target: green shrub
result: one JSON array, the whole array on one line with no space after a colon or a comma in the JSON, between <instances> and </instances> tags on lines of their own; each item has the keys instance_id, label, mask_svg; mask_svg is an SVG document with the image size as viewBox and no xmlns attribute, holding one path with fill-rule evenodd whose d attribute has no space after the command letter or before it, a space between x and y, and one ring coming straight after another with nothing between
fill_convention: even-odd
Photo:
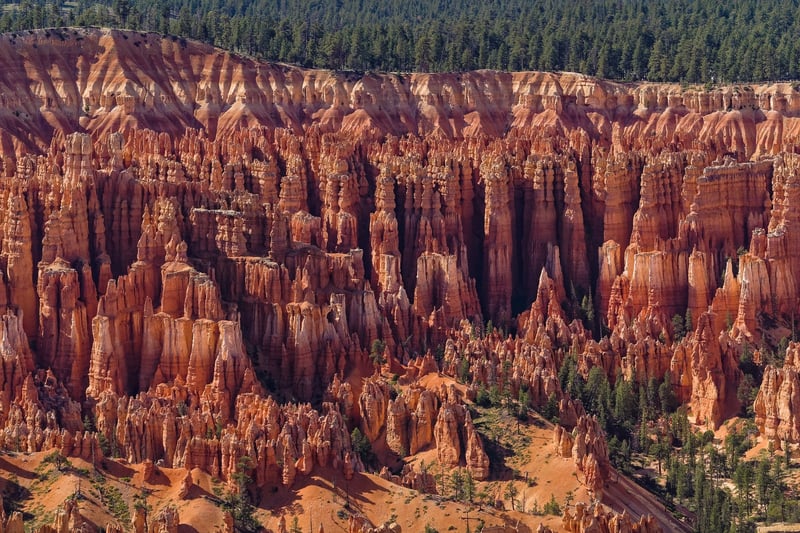
<instances>
[{"instance_id":1,"label":"green shrub","mask_svg":"<svg viewBox=\"0 0 800 533\"><path fill-rule=\"evenodd\" d=\"M556 501L555 497L551 492L551 497L549 501L545 504L543 510L545 514L549 515L560 516L561 514L561 508L557 501Z\"/></svg>"}]
</instances>

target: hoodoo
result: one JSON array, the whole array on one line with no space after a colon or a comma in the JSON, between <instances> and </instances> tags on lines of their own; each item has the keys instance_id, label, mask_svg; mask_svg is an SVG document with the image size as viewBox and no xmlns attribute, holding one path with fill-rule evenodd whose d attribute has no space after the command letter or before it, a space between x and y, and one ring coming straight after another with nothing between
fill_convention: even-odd
<instances>
[{"instance_id":1,"label":"hoodoo","mask_svg":"<svg viewBox=\"0 0 800 533\"><path fill-rule=\"evenodd\" d=\"M57 456L110 473L141 491L133 520L138 531L177 531L180 523L203 524L194 506L209 505L209 521L230 528L241 519L242 501L253 501L263 522L276 529L301 515L320 531L400 531L401 514L371 507L374 492L400 490L410 502L418 490L461 501L495 500L514 520L540 525L545 519L524 511L569 494L563 521L541 525L575 531L663 531L685 528L646 494L628 502L617 466L677 442L691 450L700 431L716 430L732 417L753 409L760 440L789 454L800 440L797 343L790 343L800 309L800 91L792 83L707 88L651 83L615 83L573 73L476 71L457 74L353 74L261 62L183 39L131 31L64 28L0 35L0 446L6 452ZM59 487L58 531L86 519L84 501ZM85 498L107 506L114 493L98 489ZM9 487L8 460L0 456L1 486ZM653 452L651 470L660 476L665 455ZM0 527L12 528L21 518L1 512ZM336 500L329 510L293 501ZM425 526L418 515L402 527L414 532ZM482 520L499 525L501 518L487 511Z\"/></svg>"}]
</instances>

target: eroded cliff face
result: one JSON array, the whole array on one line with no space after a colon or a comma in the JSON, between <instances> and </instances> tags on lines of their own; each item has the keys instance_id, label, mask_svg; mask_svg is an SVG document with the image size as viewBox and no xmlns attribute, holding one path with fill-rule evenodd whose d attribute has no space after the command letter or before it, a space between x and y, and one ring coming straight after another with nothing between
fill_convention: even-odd
<instances>
[{"instance_id":1,"label":"eroded cliff face","mask_svg":"<svg viewBox=\"0 0 800 533\"><path fill-rule=\"evenodd\" d=\"M562 530L572 533L581 533L593 531L604 533L620 533L624 532L647 533L658 533L665 531L651 515L644 515L637 520L624 513L621 514L606 510L602 506L595 504L588 505L580 503L575 506L574 511L565 510L562 519ZM540 533L544 533L550 528L539 528Z\"/></svg>"},{"instance_id":2,"label":"eroded cliff face","mask_svg":"<svg viewBox=\"0 0 800 533\"><path fill-rule=\"evenodd\" d=\"M609 476L610 465L606 440L602 428L595 417L581 416L578 420L573 432L569 432L560 425L555 426L553 441L558 456L573 459L577 470L583 475L582 483L600 500L602 496L602 490Z\"/></svg>"},{"instance_id":3,"label":"eroded cliff face","mask_svg":"<svg viewBox=\"0 0 800 533\"><path fill-rule=\"evenodd\" d=\"M778 368L769 364L765 369L762 384L754 403L754 410L759 431L773 442L780 448L786 442L800 442L800 420L797 415L800 411L800 378L798 374L798 351L800 347L797 343L791 343L786 352L786 356L783 366Z\"/></svg>"},{"instance_id":4,"label":"eroded cliff face","mask_svg":"<svg viewBox=\"0 0 800 533\"><path fill-rule=\"evenodd\" d=\"M66 29L0 36L0 206L0 445L29 452L52 447L90 459L101 457L97 433L123 458L205 470L227 481L251 457L247 473L258 487L286 485L320 465L351 475L363 467L349 440L353 427L401 457L434 447L441 465L467 467L476 480L490 476L489 459L464 403L482 386L503 385L515 399L522 390L534 407L556 400L562 426L578 428L578 440L557 445L570 451L592 490L601 491L608 467L602 431L561 387L557 373L568 353L576 354L580 373L599 366L611 379L662 379L668 371L676 394L699 424L713 427L738 410L739 354L762 340L761 320L788 321L799 309L798 158L800 94L789 84L696 91L668 85L610 83L574 74L477 72L460 74L354 75L256 62L194 43L136 32ZM782 405L791 403L792 363L781 370L769 369L756 407L765 433L797 441L797 423ZM452 389L421 385L422 377L435 373L468 378L466 399ZM674 334L672 316L693 316L684 338ZM403 484L431 487L423 473L402 472ZM379 375L361 381L375 371L399 376L399 393ZM86 432L82 420L89 416L99 433Z\"/></svg>"}]
</instances>

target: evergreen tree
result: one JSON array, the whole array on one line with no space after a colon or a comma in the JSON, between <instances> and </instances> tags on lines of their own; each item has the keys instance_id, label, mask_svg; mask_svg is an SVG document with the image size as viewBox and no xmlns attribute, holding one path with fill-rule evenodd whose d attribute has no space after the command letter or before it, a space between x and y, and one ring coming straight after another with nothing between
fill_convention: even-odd
<instances>
[{"instance_id":1,"label":"evergreen tree","mask_svg":"<svg viewBox=\"0 0 800 533\"><path fill-rule=\"evenodd\" d=\"M0 30L11 31L61 24L112 25L175 33L264 58L321 67L390 70L456 71L477 68L571 70L628 80L705 82L788 79L800 76L797 58L800 47L793 37L800 29L800 17L793 15L799 7L777 0L735 0L722 4L708 0L683 0L664 4L636 3L619 5L613 0L565 3L544 1L493 0L477 3L464 0L451 0L445 10L439 2L381 2L373 0L270 2L211 0L100 0L93 2L81 1L60 10L58 4L22 0L17 4L9 3L0 17ZM691 331L690 321L686 319L686 332Z\"/></svg>"},{"instance_id":2,"label":"evergreen tree","mask_svg":"<svg viewBox=\"0 0 800 533\"><path fill-rule=\"evenodd\" d=\"M513 481L509 481L506 486L504 493L504 498L510 500L512 510L515 510L515 500L518 493L518 489Z\"/></svg>"}]
</instances>

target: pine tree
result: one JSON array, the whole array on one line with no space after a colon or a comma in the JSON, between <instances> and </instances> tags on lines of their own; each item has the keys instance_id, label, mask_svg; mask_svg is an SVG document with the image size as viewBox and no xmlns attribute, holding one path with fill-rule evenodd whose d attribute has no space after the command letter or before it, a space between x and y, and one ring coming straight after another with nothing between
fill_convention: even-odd
<instances>
[{"instance_id":1,"label":"pine tree","mask_svg":"<svg viewBox=\"0 0 800 533\"><path fill-rule=\"evenodd\" d=\"M504 493L504 498L510 500L511 506L511 510L515 510L515 499L518 494L518 489L513 481L509 481L506 486Z\"/></svg>"},{"instance_id":2,"label":"pine tree","mask_svg":"<svg viewBox=\"0 0 800 533\"><path fill-rule=\"evenodd\" d=\"M459 467L452 472L450 479L450 483L452 488L453 494L454 499L461 500L462 498L464 486L464 476Z\"/></svg>"},{"instance_id":3,"label":"pine tree","mask_svg":"<svg viewBox=\"0 0 800 533\"><path fill-rule=\"evenodd\" d=\"M464 476L463 487L463 491L464 499L468 502L472 502L475 495L475 482L470 470L468 468Z\"/></svg>"},{"instance_id":4,"label":"pine tree","mask_svg":"<svg viewBox=\"0 0 800 533\"><path fill-rule=\"evenodd\" d=\"M131 8L130 0L114 0L114 9L116 13L119 18L119 22L122 27L126 27Z\"/></svg>"}]
</instances>

